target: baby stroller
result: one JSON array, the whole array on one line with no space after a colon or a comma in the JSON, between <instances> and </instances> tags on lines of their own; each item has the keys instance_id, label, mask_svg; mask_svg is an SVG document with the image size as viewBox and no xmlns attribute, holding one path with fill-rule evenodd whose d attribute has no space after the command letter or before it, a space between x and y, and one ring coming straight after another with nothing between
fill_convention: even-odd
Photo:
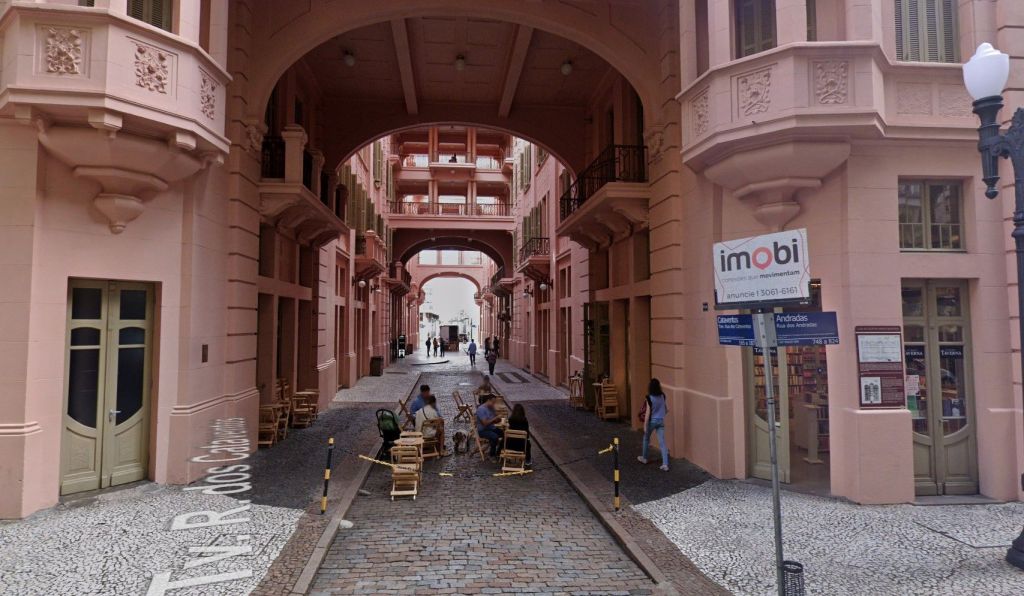
<instances>
[{"instance_id":1,"label":"baby stroller","mask_svg":"<svg viewBox=\"0 0 1024 596\"><path fill-rule=\"evenodd\" d=\"M376 417L379 434L382 439L382 445L375 458L380 459L389 452L394 443L401 436L401 428L394 412L385 408L376 411Z\"/></svg>"}]
</instances>

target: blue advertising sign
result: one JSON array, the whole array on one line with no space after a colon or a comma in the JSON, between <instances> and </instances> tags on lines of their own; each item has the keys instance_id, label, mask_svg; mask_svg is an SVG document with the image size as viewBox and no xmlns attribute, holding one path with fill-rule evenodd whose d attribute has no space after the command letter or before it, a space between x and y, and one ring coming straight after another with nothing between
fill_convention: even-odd
<instances>
[{"instance_id":1,"label":"blue advertising sign","mask_svg":"<svg viewBox=\"0 0 1024 596\"><path fill-rule=\"evenodd\" d=\"M797 346L830 345L839 344L838 326L835 312L806 312L804 313L782 313L774 315L777 343L779 347L790 346Z\"/></svg>"},{"instance_id":2,"label":"blue advertising sign","mask_svg":"<svg viewBox=\"0 0 1024 596\"><path fill-rule=\"evenodd\" d=\"M738 315L719 315L717 318L719 338L719 343L723 345L746 346L754 346L756 342L752 315L746 314L740 314Z\"/></svg>"}]
</instances>

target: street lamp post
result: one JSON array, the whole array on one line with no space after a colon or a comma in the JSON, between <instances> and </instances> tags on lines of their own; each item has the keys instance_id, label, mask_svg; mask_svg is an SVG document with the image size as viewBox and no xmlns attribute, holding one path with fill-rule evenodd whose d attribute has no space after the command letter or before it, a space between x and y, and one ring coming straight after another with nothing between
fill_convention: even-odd
<instances>
[{"instance_id":1,"label":"street lamp post","mask_svg":"<svg viewBox=\"0 0 1024 596\"><path fill-rule=\"evenodd\" d=\"M1020 340L1024 342L1024 258L1024 108L1017 108L1008 131L1001 134L998 115L1003 105L1002 93L1009 76L1009 56L998 51L990 43L983 43L978 48L975 55L962 67L965 85L974 100L974 112L980 120L978 149L981 155L983 179L986 185L985 196L994 200L999 192L996 186L999 180L998 167L1000 158L1010 158L1014 174L1015 201L1012 236L1015 242L1017 268L1018 316L1020 327ZM1007 561L1016 567L1024 569L1024 530L1014 541L1006 555ZM1024 375L1024 345L1021 347L1021 370ZM1024 490L1024 475L1021 479Z\"/></svg>"}]
</instances>

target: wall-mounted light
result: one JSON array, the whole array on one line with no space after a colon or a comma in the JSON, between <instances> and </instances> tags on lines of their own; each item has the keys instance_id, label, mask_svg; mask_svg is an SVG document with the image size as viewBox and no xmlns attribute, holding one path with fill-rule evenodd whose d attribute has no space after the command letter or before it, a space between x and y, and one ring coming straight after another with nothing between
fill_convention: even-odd
<instances>
[{"instance_id":1,"label":"wall-mounted light","mask_svg":"<svg viewBox=\"0 0 1024 596\"><path fill-rule=\"evenodd\" d=\"M523 292L523 296L524 298L533 296L533 293L532 289L528 288L524 288Z\"/></svg>"},{"instance_id":2,"label":"wall-mounted light","mask_svg":"<svg viewBox=\"0 0 1024 596\"><path fill-rule=\"evenodd\" d=\"M456 71L463 71L466 66L466 60L463 54L459 54L456 58L454 64Z\"/></svg>"},{"instance_id":3,"label":"wall-mounted light","mask_svg":"<svg viewBox=\"0 0 1024 596\"><path fill-rule=\"evenodd\" d=\"M356 63L356 59L353 53L349 50L345 50L343 56L343 61L345 65L349 67L353 67Z\"/></svg>"},{"instance_id":4,"label":"wall-mounted light","mask_svg":"<svg viewBox=\"0 0 1024 596\"><path fill-rule=\"evenodd\" d=\"M560 71L563 76L567 76L571 74L573 70L573 64L571 60L567 60L561 64Z\"/></svg>"},{"instance_id":5,"label":"wall-mounted light","mask_svg":"<svg viewBox=\"0 0 1024 596\"><path fill-rule=\"evenodd\" d=\"M539 289L542 291L547 291L552 284L553 286L553 282L543 282L539 284Z\"/></svg>"},{"instance_id":6,"label":"wall-mounted light","mask_svg":"<svg viewBox=\"0 0 1024 596\"><path fill-rule=\"evenodd\" d=\"M354 285L357 285L360 289L365 288L367 284L365 280L353 280Z\"/></svg>"}]
</instances>

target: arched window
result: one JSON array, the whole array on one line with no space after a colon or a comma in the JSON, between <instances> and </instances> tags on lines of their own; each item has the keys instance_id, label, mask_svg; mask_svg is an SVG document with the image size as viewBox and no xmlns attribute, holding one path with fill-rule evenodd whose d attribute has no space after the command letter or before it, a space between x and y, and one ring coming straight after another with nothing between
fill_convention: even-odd
<instances>
[{"instance_id":1,"label":"arched window","mask_svg":"<svg viewBox=\"0 0 1024 596\"><path fill-rule=\"evenodd\" d=\"M735 0L735 12L737 52L737 58L748 56L776 47L775 0Z\"/></svg>"}]
</instances>

